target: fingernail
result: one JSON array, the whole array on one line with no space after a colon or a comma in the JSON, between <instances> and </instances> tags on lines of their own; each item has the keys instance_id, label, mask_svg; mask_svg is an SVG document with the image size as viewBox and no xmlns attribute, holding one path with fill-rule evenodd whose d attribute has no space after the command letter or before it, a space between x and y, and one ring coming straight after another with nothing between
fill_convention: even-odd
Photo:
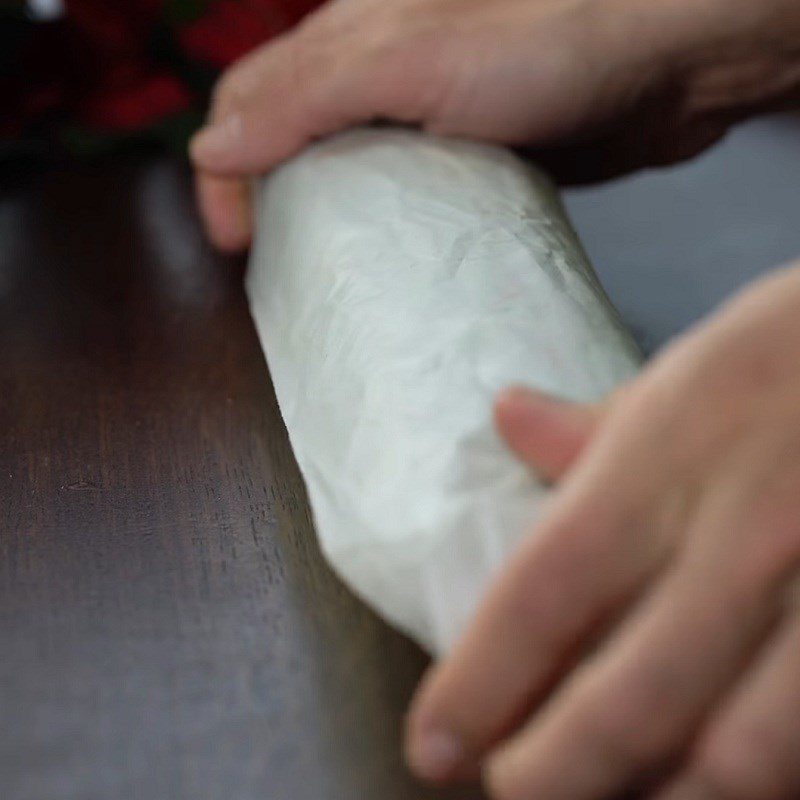
<instances>
[{"instance_id":1,"label":"fingernail","mask_svg":"<svg viewBox=\"0 0 800 800\"><path fill-rule=\"evenodd\" d=\"M505 417L512 414L514 418L528 419L533 413L537 420L541 420L547 413L556 414L559 419L564 409L570 406L564 399L522 387L510 387L503 390L497 395L494 405L495 411Z\"/></svg>"},{"instance_id":2,"label":"fingernail","mask_svg":"<svg viewBox=\"0 0 800 800\"><path fill-rule=\"evenodd\" d=\"M209 158L229 150L241 139L243 127L241 115L233 114L221 121L204 127L194 137L191 144L192 156L201 159Z\"/></svg>"},{"instance_id":3,"label":"fingernail","mask_svg":"<svg viewBox=\"0 0 800 800\"><path fill-rule=\"evenodd\" d=\"M523 386L510 386L500 392L498 396L498 400L509 402L516 402L520 401L526 404L533 402L542 403L547 403L555 405L562 405L566 402L564 398Z\"/></svg>"},{"instance_id":4,"label":"fingernail","mask_svg":"<svg viewBox=\"0 0 800 800\"><path fill-rule=\"evenodd\" d=\"M414 739L408 753L408 760L411 770L423 780L435 782L447 780L463 761L464 753L462 746L453 735L443 731L433 731L428 733L422 734Z\"/></svg>"},{"instance_id":5,"label":"fingernail","mask_svg":"<svg viewBox=\"0 0 800 800\"><path fill-rule=\"evenodd\" d=\"M216 245L225 252L238 252L246 248L250 241L251 235L251 221L248 210L242 203L237 203L225 220L220 222L220 227L217 233Z\"/></svg>"}]
</instances>

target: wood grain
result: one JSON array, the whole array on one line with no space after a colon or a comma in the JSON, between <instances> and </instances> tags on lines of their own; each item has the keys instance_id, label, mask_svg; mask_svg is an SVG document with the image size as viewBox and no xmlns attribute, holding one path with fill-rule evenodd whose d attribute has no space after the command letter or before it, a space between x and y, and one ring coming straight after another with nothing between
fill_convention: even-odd
<instances>
[{"instance_id":1,"label":"wood grain","mask_svg":"<svg viewBox=\"0 0 800 800\"><path fill-rule=\"evenodd\" d=\"M162 157L88 166L4 171L0 196L0 765L0 796L5 800L221 800L414 800L445 795L424 791L408 777L399 759L401 715L426 659L413 645L386 627L342 586L320 559L302 487L241 290L242 264L218 258L204 243L192 207L189 177L183 165ZM471 789L447 797L476 797Z\"/></svg>"}]
</instances>

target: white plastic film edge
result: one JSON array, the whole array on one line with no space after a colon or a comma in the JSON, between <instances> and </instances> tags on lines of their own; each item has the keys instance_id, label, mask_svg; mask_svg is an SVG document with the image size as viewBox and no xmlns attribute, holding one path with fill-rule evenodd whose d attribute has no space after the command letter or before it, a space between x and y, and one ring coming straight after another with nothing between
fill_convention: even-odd
<instances>
[{"instance_id":1,"label":"white plastic film edge","mask_svg":"<svg viewBox=\"0 0 800 800\"><path fill-rule=\"evenodd\" d=\"M447 651L464 628L489 580L520 539L534 527L545 489L503 446L493 428L491 409L497 390L520 383L575 400L597 400L637 371L641 356L600 286L547 178L503 148L384 128L354 130L317 144L258 184L256 234L246 283L252 312L296 458L306 482L321 545L330 563L351 588L389 620L437 655Z\"/></svg>"}]
</instances>

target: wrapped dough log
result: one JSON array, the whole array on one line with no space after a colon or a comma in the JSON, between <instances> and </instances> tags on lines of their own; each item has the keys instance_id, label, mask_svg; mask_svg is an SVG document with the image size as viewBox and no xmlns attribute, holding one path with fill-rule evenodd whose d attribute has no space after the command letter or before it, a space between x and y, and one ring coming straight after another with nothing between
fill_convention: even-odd
<instances>
[{"instance_id":1,"label":"wrapped dough log","mask_svg":"<svg viewBox=\"0 0 800 800\"><path fill-rule=\"evenodd\" d=\"M533 528L545 489L506 449L493 429L491 406L497 390L517 383L576 400L597 400L636 371L641 356L603 292L547 178L502 148L436 138L407 130L361 129L324 141L270 174L257 189L257 229L247 280L250 303L296 458L305 479L322 549L340 576L373 607L436 655L447 650L464 627L493 573L522 536Z\"/></svg>"}]
</instances>

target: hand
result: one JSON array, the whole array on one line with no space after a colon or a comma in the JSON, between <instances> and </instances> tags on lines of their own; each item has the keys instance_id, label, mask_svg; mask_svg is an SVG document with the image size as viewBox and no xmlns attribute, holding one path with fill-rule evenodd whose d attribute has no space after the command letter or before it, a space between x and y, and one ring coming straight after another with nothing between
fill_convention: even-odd
<instances>
[{"instance_id":1,"label":"hand","mask_svg":"<svg viewBox=\"0 0 800 800\"><path fill-rule=\"evenodd\" d=\"M212 240L223 249L239 250L249 242L251 225L246 176L264 172L320 136L379 117L422 126L425 130L541 149L536 156L564 180L601 179L645 165L662 164L693 155L719 138L737 118L796 96L800 83L798 41L800 14L796 0L704 0L699 11L697 0L336 0L309 17L292 32L260 48L232 67L218 82L208 124L193 140L190 151L197 170L200 205Z\"/></svg>"},{"instance_id":2,"label":"hand","mask_svg":"<svg viewBox=\"0 0 800 800\"><path fill-rule=\"evenodd\" d=\"M800 796L800 602L796 589L800 567L800 265L752 286L710 320L668 347L641 375L600 407L564 405L523 390L509 391L497 403L497 424L517 454L557 484L540 524L495 582L468 631L452 654L423 681L408 718L407 751L411 767L423 778L441 781L473 773L482 762L488 791L495 800L591 800L645 785L657 800L791 800Z\"/></svg>"}]
</instances>

